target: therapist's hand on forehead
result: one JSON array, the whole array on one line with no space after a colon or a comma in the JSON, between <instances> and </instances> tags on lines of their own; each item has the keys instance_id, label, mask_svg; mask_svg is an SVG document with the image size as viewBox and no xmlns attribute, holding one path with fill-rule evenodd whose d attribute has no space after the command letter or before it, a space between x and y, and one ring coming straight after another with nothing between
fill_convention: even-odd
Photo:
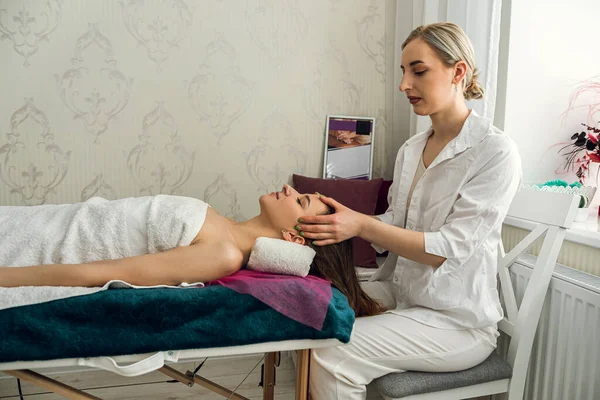
<instances>
[{"instance_id":1,"label":"therapist's hand on forehead","mask_svg":"<svg viewBox=\"0 0 600 400\"><path fill-rule=\"evenodd\" d=\"M311 216L304 216L298 219L298 223L295 228L299 231L300 235L312 241L313 245L320 246L327 245L340 242L356 236L359 236L362 228L362 222L366 216L350 209L346 207L332 198L320 195L320 200L335 210L333 214L329 215Z\"/></svg>"}]
</instances>

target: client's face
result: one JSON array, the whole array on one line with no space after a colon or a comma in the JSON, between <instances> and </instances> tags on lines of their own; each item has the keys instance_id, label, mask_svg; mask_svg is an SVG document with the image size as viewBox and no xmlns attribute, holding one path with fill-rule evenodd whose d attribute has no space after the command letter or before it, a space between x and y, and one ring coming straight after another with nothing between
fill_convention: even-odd
<instances>
[{"instance_id":1,"label":"client's face","mask_svg":"<svg viewBox=\"0 0 600 400\"><path fill-rule=\"evenodd\" d=\"M263 195L259 199L261 214L265 215L274 227L278 229L293 230L299 218L303 216L313 216L323 214L328 210L328 206L323 203L316 194L301 194L288 185L284 185L281 191Z\"/></svg>"}]
</instances>

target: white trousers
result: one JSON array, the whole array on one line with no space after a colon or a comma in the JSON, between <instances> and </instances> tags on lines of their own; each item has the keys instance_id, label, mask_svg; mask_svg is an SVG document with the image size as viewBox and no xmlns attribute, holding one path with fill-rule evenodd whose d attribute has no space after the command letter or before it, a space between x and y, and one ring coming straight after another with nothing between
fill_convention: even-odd
<instances>
[{"instance_id":1,"label":"white trousers","mask_svg":"<svg viewBox=\"0 0 600 400\"><path fill-rule=\"evenodd\" d=\"M377 378L390 373L407 371L444 372L456 371L470 368L484 361L496 347L497 330L495 326L482 329L450 330L431 327L401 315L386 313L378 316L360 318L356 320L351 340L348 345L312 350L310 370L310 391L313 400L364 400L366 396L366 385Z\"/></svg>"}]
</instances>

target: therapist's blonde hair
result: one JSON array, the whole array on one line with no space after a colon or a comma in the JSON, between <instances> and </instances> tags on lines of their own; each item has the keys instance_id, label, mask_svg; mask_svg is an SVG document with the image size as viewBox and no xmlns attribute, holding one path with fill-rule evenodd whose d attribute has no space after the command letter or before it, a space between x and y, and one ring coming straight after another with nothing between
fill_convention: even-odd
<instances>
[{"instance_id":1,"label":"therapist's blonde hair","mask_svg":"<svg viewBox=\"0 0 600 400\"><path fill-rule=\"evenodd\" d=\"M458 25L451 23L444 22L420 26L413 30L400 47L404 49L408 43L416 39L420 39L427 43L435 52L443 63L448 67L452 67L459 61L464 61L468 67L463 83L463 94L466 100L477 99L481 99L484 94L484 90L478 82L479 72L475 65L473 45L470 40L463 30Z\"/></svg>"}]
</instances>

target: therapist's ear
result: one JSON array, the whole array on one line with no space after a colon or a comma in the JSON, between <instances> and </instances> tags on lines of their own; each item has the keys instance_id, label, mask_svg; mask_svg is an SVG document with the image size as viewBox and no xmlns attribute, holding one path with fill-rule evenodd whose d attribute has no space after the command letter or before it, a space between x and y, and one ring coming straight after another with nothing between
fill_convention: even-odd
<instances>
[{"instance_id":1,"label":"therapist's ear","mask_svg":"<svg viewBox=\"0 0 600 400\"><path fill-rule=\"evenodd\" d=\"M282 230L282 234L283 240L284 240L302 245L306 244L305 243L305 238L297 234L297 233L284 230Z\"/></svg>"},{"instance_id":2,"label":"therapist's ear","mask_svg":"<svg viewBox=\"0 0 600 400\"><path fill-rule=\"evenodd\" d=\"M465 77L468 68L466 62L461 60L457 62L454 66L453 81L459 88L461 83Z\"/></svg>"}]
</instances>

